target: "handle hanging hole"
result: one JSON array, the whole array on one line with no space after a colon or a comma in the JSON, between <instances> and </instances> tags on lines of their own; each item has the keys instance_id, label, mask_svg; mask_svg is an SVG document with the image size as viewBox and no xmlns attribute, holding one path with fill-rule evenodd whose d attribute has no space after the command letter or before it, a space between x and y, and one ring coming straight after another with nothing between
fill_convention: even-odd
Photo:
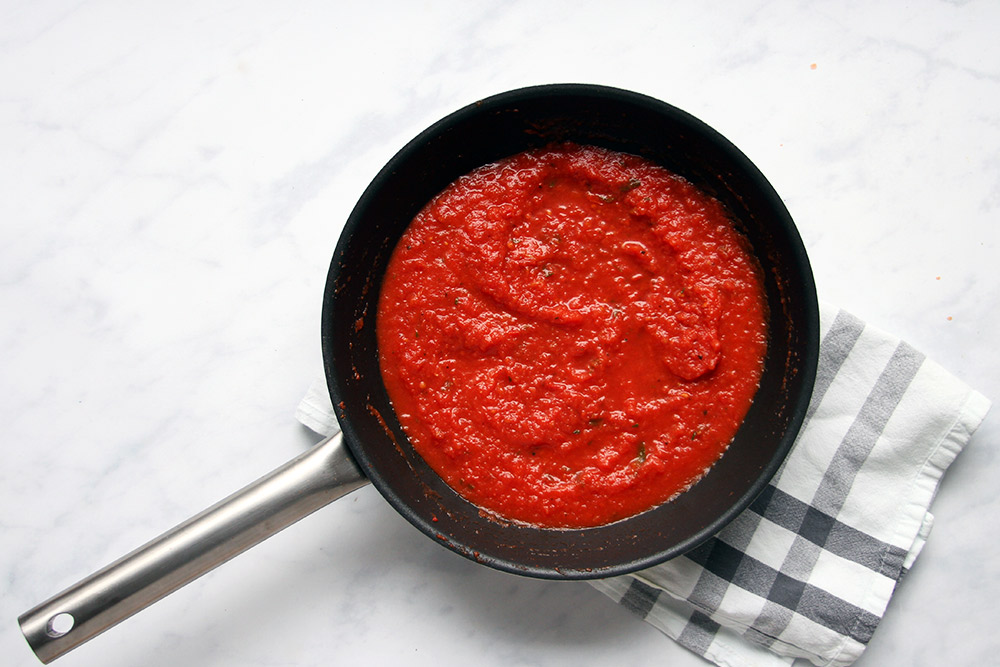
<instances>
[{"instance_id":1,"label":"handle hanging hole","mask_svg":"<svg viewBox=\"0 0 1000 667\"><path fill-rule=\"evenodd\" d=\"M51 617L46 625L46 634L52 638L58 638L63 636L72 630L75 620L71 614L66 612L62 612Z\"/></svg>"}]
</instances>

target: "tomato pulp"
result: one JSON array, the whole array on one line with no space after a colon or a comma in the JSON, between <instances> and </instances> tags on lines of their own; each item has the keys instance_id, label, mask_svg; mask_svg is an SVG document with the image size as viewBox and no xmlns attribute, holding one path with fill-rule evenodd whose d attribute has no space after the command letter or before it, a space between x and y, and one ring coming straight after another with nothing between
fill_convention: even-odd
<instances>
[{"instance_id":1,"label":"tomato pulp","mask_svg":"<svg viewBox=\"0 0 1000 667\"><path fill-rule=\"evenodd\" d=\"M644 159L591 146L557 145L523 153L473 171L450 185L417 215L394 250L382 286L376 324L382 376L400 422L419 455L458 493L487 512L504 519L547 527L588 527L619 520L667 501L701 478L730 444L755 395L766 350L766 309L760 268L746 240L734 229L722 206L685 180Z\"/></svg>"}]
</instances>

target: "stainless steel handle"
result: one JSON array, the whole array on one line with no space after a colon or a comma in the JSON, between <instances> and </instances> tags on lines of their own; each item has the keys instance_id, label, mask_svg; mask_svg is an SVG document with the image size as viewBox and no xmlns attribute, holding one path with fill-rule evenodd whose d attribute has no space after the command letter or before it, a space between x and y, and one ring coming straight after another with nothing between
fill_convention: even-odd
<instances>
[{"instance_id":1,"label":"stainless steel handle","mask_svg":"<svg viewBox=\"0 0 1000 667\"><path fill-rule=\"evenodd\" d=\"M19 617L21 630L37 657L44 663L48 663L270 536L336 499L368 483L337 433L274 471Z\"/></svg>"}]
</instances>

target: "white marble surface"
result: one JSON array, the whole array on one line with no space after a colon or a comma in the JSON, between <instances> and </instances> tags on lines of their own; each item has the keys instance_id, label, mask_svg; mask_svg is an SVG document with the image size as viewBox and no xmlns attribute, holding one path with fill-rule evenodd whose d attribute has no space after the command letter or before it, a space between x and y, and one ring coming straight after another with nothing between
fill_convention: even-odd
<instances>
[{"instance_id":1,"label":"white marble surface","mask_svg":"<svg viewBox=\"0 0 1000 667\"><path fill-rule=\"evenodd\" d=\"M342 222L370 178L405 141L439 117L480 97L527 84L582 80L634 89L677 105L716 127L754 159L788 204L810 252L822 297L909 341L993 400L1000 398L997 361L1000 188L1000 5L995 2L416 2L133 2L6 0L0 4L0 418L4 464L0 468L0 664L37 665L14 622L19 613L303 450L316 439L293 420L294 407L319 367L319 311L326 269ZM586 585L516 578L473 565L419 535L369 487L347 497L58 661L70 666L410 664L431 665L704 664ZM859 665L990 664L1000 650L995 607L1000 596L998 414L995 409L947 476L934 507L937 526Z\"/></svg>"}]
</instances>

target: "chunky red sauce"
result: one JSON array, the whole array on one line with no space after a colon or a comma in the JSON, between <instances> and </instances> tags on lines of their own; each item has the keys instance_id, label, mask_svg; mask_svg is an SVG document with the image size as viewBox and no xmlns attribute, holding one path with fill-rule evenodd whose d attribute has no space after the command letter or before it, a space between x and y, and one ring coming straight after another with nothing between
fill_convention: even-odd
<instances>
[{"instance_id":1,"label":"chunky red sauce","mask_svg":"<svg viewBox=\"0 0 1000 667\"><path fill-rule=\"evenodd\" d=\"M597 526L638 513L670 499L700 478L725 451L748 409L757 388L766 347L766 312L759 266L719 204L682 179L640 158L591 147L565 145L524 153L481 168L457 180L417 215L393 253L380 295L377 329L383 378L400 421L417 451L450 486L476 505L503 518L548 527Z\"/></svg>"}]
</instances>

